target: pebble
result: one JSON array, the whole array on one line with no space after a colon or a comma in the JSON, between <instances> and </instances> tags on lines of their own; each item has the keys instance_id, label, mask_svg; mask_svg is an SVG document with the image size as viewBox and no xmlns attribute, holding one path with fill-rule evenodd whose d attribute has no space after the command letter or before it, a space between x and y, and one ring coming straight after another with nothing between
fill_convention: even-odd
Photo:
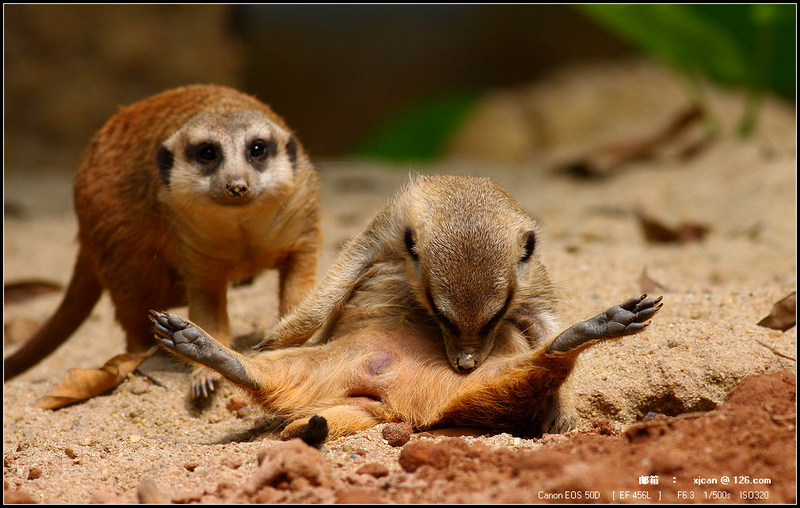
<instances>
[{"instance_id":1,"label":"pebble","mask_svg":"<svg viewBox=\"0 0 800 508\"><path fill-rule=\"evenodd\" d=\"M363 474L367 474L373 476L374 478L378 478L386 476L389 474L389 470L385 465L378 463L368 463L358 469L355 473Z\"/></svg>"},{"instance_id":2,"label":"pebble","mask_svg":"<svg viewBox=\"0 0 800 508\"><path fill-rule=\"evenodd\" d=\"M391 446L398 447L405 445L409 441L413 431L412 425L403 422L401 423L391 423L386 425L382 430L382 436Z\"/></svg>"}]
</instances>

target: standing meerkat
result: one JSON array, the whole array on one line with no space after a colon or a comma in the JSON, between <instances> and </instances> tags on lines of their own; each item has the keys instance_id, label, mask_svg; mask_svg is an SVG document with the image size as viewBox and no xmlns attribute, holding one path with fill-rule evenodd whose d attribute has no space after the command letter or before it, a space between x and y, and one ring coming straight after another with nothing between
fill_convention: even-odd
<instances>
[{"instance_id":1,"label":"standing meerkat","mask_svg":"<svg viewBox=\"0 0 800 508\"><path fill-rule=\"evenodd\" d=\"M189 317L227 346L230 333L226 293L230 283L245 280L267 269L279 270L279 315L287 314L314 285L318 250L321 243L318 206L320 190L315 171L297 138L278 115L257 99L229 88L212 85L198 85L172 89L118 110L96 134L84 154L74 182L74 199L79 227L79 252L71 280L58 310L32 339L4 361L5 381L25 371L61 345L89 315L105 287L110 292L116 318L126 332L127 351L142 351L153 343L149 309L188 305ZM207 395L220 375L198 366L193 374L192 396Z\"/></svg>"},{"instance_id":2,"label":"standing meerkat","mask_svg":"<svg viewBox=\"0 0 800 508\"><path fill-rule=\"evenodd\" d=\"M569 430L578 416L563 386L580 351L601 340L630 335L643 330L661 306L660 298L636 297L576 325L554 338L556 295L538 255L536 224L505 191L488 179L468 177L418 177L347 244L323 281L257 348L277 348L251 358L230 350L196 325L170 313L153 312L154 330L162 345L183 359L211 367L252 395L256 402L291 421L281 435L285 438L317 432L321 420L330 436L342 436L382 422L406 421L421 429L447 425L473 425L529 435Z\"/></svg>"}]
</instances>

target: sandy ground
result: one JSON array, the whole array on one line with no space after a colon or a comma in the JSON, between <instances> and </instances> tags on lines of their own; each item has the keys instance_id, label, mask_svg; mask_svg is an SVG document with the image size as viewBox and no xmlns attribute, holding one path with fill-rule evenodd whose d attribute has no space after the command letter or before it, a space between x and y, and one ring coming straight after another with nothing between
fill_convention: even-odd
<instances>
[{"instance_id":1,"label":"sandy ground","mask_svg":"<svg viewBox=\"0 0 800 508\"><path fill-rule=\"evenodd\" d=\"M795 362L775 353L796 357L796 327L782 333L755 325L777 301L796 289L796 136L794 108L770 101L764 104L759 132L744 142L730 133L735 112L720 117L726 130L720 138L689 160L661 157L635 163L611 178L586 182L549 170L565 150L553 148L525 162L486 162L455 156L435 165L384 166L367 161L316 161L323 185L323 229L326 239L319 273L328 268L339 246L354 233L407 181L410 173L491 175L542 223L541 253L562 296L561 321L566 326L641 292L642 270L663 286L664 306L646 333L593 347L583 354L572 378L581 416L578 433L529 440L504 434L444 436L423 433L390 445L383 432L403 430L386 424L326 443L317 451L303 444L279 442L259 409L243 405L241 393L224 386L206 409L187 404L188 380L184 366L163 355L150 359L139 369L162 385L136 373L108 394L54 411L32 408L36 399L48 393L71 367L96 367L125 348L107 296L71 340L35 368L3 385L4 499L59 503L164 501L169 502L634 502L633 493L658 501L794 503L796 495ZM5 173L4 282L39 278L67 284L74 260L76 224L71 208L71 172L49 168L28 168ZM276 317L275 275L266 273L251 285L230 290L230 310L235 336L268 329ZM638 208L674 226L681 222L705 223L712 230L703 241L683 244L652 244L645 241L633 210ZM4 324L46 319L60 301L61 292L4 307ZM723 489L696 481L724 476L759 479ZM751 378L738 399L722 403L745 377L766 373L789 373ZM660 486L641 482L660 475ZM647 413L666 415L642 422ZM16 345L3 341L6 355Z\"/></svg>"}]
</instances>

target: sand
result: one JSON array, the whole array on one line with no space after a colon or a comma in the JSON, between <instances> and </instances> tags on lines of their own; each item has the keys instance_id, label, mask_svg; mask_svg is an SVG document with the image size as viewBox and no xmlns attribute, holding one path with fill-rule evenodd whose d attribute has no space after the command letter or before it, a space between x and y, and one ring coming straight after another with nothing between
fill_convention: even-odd
<instances>
[{"instance_id":1,"label":"sand","mask_svg":"<svg viewBox=\"0 0 800 508\"><path fill-rule=\"evenodd\" d=\"M249 406L237 390L224 385L207 407L198 409L187 402L188 379L186 367L162 354L145 362L139 370L159 383L137 373L103 396L53 411L31 407L73 367L97 367L125 347L107 295L73 338L33 369L3 385L4 499L56 503L117 502L388 502L634 502L616 497L622 492L647 492L650 501L729 501L794 502L796 463L795 376L796 359L796 327L783 332L756 325L777 301L796 289L796 114L793 107L771 99L763 103L758 132L744 141L733 133L743 102L741 95L722 91L712 98L723 129L721 135L688 160L665 155L633 163L608 178L586 181L551 170L557 161L599 142L602 134L538 148L538 156L512 160L484 160L457 150L436 164L387 165L365 160L316 160L323 186L322 223L325 239L319 274L323 274L339 249L414 173L491 175L543 224L540 250L563 299L559 321L566 326L644 291L640 280L643 270L663 287L664 306L644 334L598 345L583 353L572 378L581 416L577 432L531 440L506 434L448 436L415 433L406 444L388 444L383 425L323 444L319 451L300 443L280 443L260 409ZM76 223L71 207L71 171L66 168L8 168L4 177L5 217L4 282L38 278L67 284L77 250ZM276 277L267 273L249 286L231 289L229 307L235 336L267 330L276 318ZM645 240L635 212L638 208L672 226L683 222L702 223L711 230L702 241L654 245ZM53 312L63 294L58 292L4 307L4 323L40 322ZM726 487L694 483L698 477L718 479L724 475L771 481ZM724 401L745 378L752 384L736 402ZM631 136L649 129L655 121L642 116ZM664 105L670 114L678 110L680 98L673 93ZM661 485L642 484L641 476L660 476ZM16 346L5 339L5 355ZM713 418L733 422L729 428Z\"/></svg>"}]
</instances>

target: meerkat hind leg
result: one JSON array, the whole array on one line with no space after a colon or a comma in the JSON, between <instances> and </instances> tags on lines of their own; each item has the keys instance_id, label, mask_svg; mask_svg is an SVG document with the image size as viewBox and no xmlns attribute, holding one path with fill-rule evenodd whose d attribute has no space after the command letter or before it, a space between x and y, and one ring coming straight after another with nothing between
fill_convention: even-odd
<instances>
[{"instance_id":1,"label":"meerkat hind leg","mask_svg":"<svg viewBox=\"0 0 800 508\"><path fill-rule=\"evenodd\" d=\"M153 330L156 337L161 345L178 356L206 366L221 374L231 382L249 390L258 390L259 386L256 381L249 376L245 367L251 360L226 347L197 326L169 312L150 311L150 319L154 322Z\"/></svg>"},{"instance_id":2,"label":"meerkat hind leg","mask_svg":"<svg viewBox=\"0 0 800 508\"><path fill-rule=\"evenodd\" d=\"M663 306L661 296L649 300L645 294L638 297L634 297L619 305L613 306L604 312L570 327L555 338L547 348L547 354L574 352L588 346L597 341L630 335L640 332L649 325L648 320Z\"/></svg>"}]
</instances>

